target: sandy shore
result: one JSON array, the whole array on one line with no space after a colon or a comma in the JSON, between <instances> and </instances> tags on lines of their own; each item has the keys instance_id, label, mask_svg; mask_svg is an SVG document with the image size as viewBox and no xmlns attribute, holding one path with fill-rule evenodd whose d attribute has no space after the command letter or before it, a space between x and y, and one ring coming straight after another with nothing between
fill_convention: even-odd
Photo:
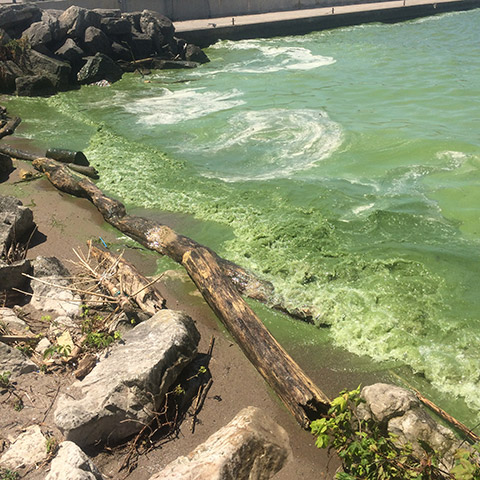
<instances>
[{"instance_id":1,"label":"sandy shore","mask_svg":"<svg viewBox=\"0 0 480 480\"><path fill-rule=\"evenodd\" d=\"M128 478L135 480L145 480L178 456L186 454L231 420L242 408L252 405L262 409L288 431L294 459L274 477L279 480L308 479L331 479L338 465L338 460L315 447L313 437L299 426L249 362L207 305L186 274L180 268L168 275L160 285L160 289L167 301L167 308L185 311L193 318L201 335L199 350L202 354L207 350L211 337L215 337L215 346L210 367L213 379L213 383L204 406L198 417L199 422L193 435L189 419L182 425L179 438L167 443L140 459L138 467ZM32 209L38 228L27 257L32 258L38 255L56 256L64 261L75 260L73 248L86 251L86 241L100 237L118 251L125 250L124 257L131 261L146 275L152 275L156 269L157 254L140 249L126 247L122 234L106 224L93 206L86 200L74 198L58 191L44 177L28 182L17 183L21 169L34 170L28 162L15 161L16 169L1 187L1 193L15 196ZM340 373L338 368L334 368L335 360L326 359L326 366L306 371L326 394L332 397L343 388L355 388L360 382L367 383L375 378L346 370ZM120 478L117 472L119 463L123 460L122 451L115 454L99 453L94 460L104 474L110 478ZM28 141L9 138L8 143L19 148L34 149L34 145Z\"/></svg>"}]
</instances>

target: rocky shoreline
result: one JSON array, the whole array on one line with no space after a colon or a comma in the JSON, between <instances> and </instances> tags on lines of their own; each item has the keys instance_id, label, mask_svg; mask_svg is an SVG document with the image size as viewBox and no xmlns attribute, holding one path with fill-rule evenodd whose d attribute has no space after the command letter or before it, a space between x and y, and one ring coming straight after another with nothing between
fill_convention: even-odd
<instances>
[{"instance_id":1,"label":"rocky shoreline","mask_svg":"<svg viewBox=\"0 0 480 480\"><path fill-rule=\"evenodd\" d=\"M125 72L138 71L143 74L152 69L179 68L194 68L198 65L210 61L201 49L176 37L174 26L169 19L153 11L123 13L119 10L87 9L73 6L64 11L56 10L43 10L31 3L0 7L0 93L15 93L21 96L50 95L87 84L107 85L119 80Z\"/></svg>"}]
</instances>

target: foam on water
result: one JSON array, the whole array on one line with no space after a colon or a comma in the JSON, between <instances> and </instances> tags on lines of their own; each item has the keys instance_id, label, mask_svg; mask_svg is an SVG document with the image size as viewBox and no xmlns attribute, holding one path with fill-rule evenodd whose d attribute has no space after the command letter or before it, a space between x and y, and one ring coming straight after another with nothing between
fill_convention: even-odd
<instances>
[{"instance_id":1,"label":"foam on water","mask_svg":"<svg viewBox=\"0 0 480 480\"><path fill-rule=\"evenodd\" d=\"M242 95L240 91L235 89L225 92L221 92L209 91L204 88L188 88L174 91L164 88L161 96L142 98L130 103L124 105L125 110L137 116L137 123L142 123L146 125L163 125L174 124L206 116L212 113L233 108L244 104L244 101L239 98Z\"/></svg>"},{"instance_id":2,"label":"foam on water","mask_svg":"<svg viewBox=\"0 0 480 480\"><path fill-rule=\"evenodd\" d=\"M215 49L225 49L231 51L241 51L249 54L243 61L229 64L222 71L222 73L228 72L249 73L271 73L286 70L312 70L321 67L327 66L335 63L335 59L329 56L315 54L308 48L300 46L279 46L277 41L265 40L246 40L238 42L226 41L219 42L210 48Z\"/></svg>"},{"instance_id":3,"label":"foam on water","mask_svg":"<svg viewBox=\"0 0 480 480\"><path fill-rule=\"evenodd\" d=\"M332 154L342 143L342 131L340 125L332 121L325 112L312 110L267 109L258 111L249 111L233 114L224 125L219 126L209 141L204 139L201 143L196 136L176 147L179 152L191 152L202 156L199 162L205 176L218 178L228 182L252 180L263 180L289 177L295 172L309 169L318 162ZM214 164L209 161L213 156L226 160L222 162L216 159Z\"/></svg>"}]
</instances>

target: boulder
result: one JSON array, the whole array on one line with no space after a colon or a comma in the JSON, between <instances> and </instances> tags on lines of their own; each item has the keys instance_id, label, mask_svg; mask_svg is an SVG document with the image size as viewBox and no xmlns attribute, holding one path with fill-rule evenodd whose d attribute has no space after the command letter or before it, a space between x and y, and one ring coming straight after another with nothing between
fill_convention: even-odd
<instances>
[{"instance_id":1,"label":"boulder","mask_svg":"<svg viewBox=\"0 0 480 480\"><path fill-rule=\"evenodd\" d=\"M51 313L53 321L56 317L64 316L73 318L81 315L81 306L82 302L80 297L69 289L71 285L71 275L61 261L55 257L43 257L39 256L32 262L34 279L31 280L31 287L33 294L30 305L38 310Z\"/></svg>"},{"instance_id":2,"label":"boulder","mask_svg":"<svg viewBox=\"0 0 480 480\"><path fill-rule=\"evenodd\" d=\"M196 354L199 335L192 320L183 313L166 310L162 310L148 320L138 325L124 336L122 344L118 344L106 354L102 355L98 364L83 380L73 384L68 395L64 395L59 399L54 416L56 425L63 431L67 440L73 441L82 447L101 441L117 442L139 431L149 421L160 406L167 392L182 370Z\"/></svg>"},{"instance_id":3,"label":"boulder","mask_svg":"<svg viewBox=\"0 0 480 480\"><path fill-rule=\"evenodd\" d=\"M6 253L13 242L18 243L25 239L35 229L35 224L33 221L33 212L28 208L23 206L21 201L13 197L0 195L0 256Z\"/></svg>"},{"instance_id":4,"label":"boulder","mask_svg":"<svg viewBox=\"0 0 480 480\"><path fill-rule=\"evenodd\" d=\"M70 63L71 67L73 71L78 72L85 62L84 62L83 58L85 55L85 53L72 38L67 38L62 46L57 50L56 50L55 54L64 60Z\"/></svg>"},{"instance_id":5,"label":"boulder","mask_svg":"<svg viewBox=\"0 0 480 480\"><path fill-rule=\"evenodd\" d=\"M442 456L441 466L448 470L453 467L455 450L459 448L461 443L450 430L444 427L434 420L422 407L416 396L410 391L397 386L380 383L364 387L360 396L366 401L357 407L357 414L360 419L367 420L371 419L378 423L385 431L395 435L395 443L402 446L408 444L412 446L414 454L421 456L425 453L420 442L425 442Z\"/></svg>"},{"instance_id":6,"label":"boulder","mask_svg":"<svg viewBox=\"0 0 480 480\"><path fill-rule=\"evenodd\" d=\"M17 349L2 342L0 342L0 374L6 372L10 372L13 377L24 374L36 371L39 368L21 352Z\"/></svg>"},{"instance_id":7,"label":"boulder","mask_svg":"<svg viewBox=\"0 0 480 480\"><path fill-rule=\"evenodd\" d=\"M15 82L16 88L16 94L19 96L51 96L58 92L52 80L52 77L44 75L28 75L16 78Z\"/></svg>"},{"instance_id":8,"label":"boulder","mask_svg":"<svg viewBox=\"0 0 480 480\"><path fill-rule=\"evenodd\" d=\"M11 41L11 38L6 31L0 28L0 45L5 45Z\"/></svg>"},{"instance_id":9,"label":"boulder","mask_svg":"<svg viewBox=\"0 0 480 480\"><path fill-rule=\"evenodd\" d=\"M25 75L25 72L12 60L7 60L0 63L0 93L11 93L15 91L16 85L15 80L19 77Z\"/></svg>"},{"instance_id":10,"label":"boulder","mask_svg":"<svg viewBox=\"0 0 480 480\"><path fill-rule=\"evenodd\" d=\"M103 17L101 23L101 28L107 35L122 36L130 34L132 29L132 25L127 19L118 17Z\"/></svg>"},{"instance_id":11,"label":"boulder","mask_svg":"<svg viewBox=\"0 0 480 480\"><path fill-rule=\"evenodd\" d=\"M32 23L40 21L42 13L39 7L27 3L25 4L17 4L0 7L0 28L6 31L12 38L19 38L22 32L29 27Z\"/></svg>"},{"instance_id":12,"label":"boulder","mask_svg":"<svg viewBox=\"0 0 480 480\"><path fill-rule=\"evenodd\" d=\"M188 44L186 47L185 52L185 60L202 64L210 62L210 61L207 55L197 46L192 44Z\"/></svg>"},{"instance_id":13,"label":"boulder","mask_svg":"<svg viewBox=\"0 0 480 480\"><path fill-rule=\"evenodd\" d=\"M126 19L130 22L132 26L132 30L139 32L141 31L140 24L141 12L129 12L127 13L122 13L121 16Z\"/></svg>"},{"instance_id":14,"label":"boulder","mask_svg":"<svg viewBox=\"0 0 480 480\"><path fill-rule=\"evenodd\" d=\"M0 318L2 323L7 327L8 331L12 331L21 332L27 328L27 324L17 316L13 310L5 307L0 307Z\"/></svg>"},{"instance_id":15,"label":"boulder","mask_svg":"<svg viewBox=\"0 0 480 480\"><path fill-rule=\"evenodd\" d=\"M8 177L9 174L14 170L13 163L13 162L10 156L3 154L0 153L0 181Z\"/></svg>"},{"instance_id":16,"label":"boulder","mask_svg":"<svg viewBox=\"0 0 480 480\"><path fill-rule=\"evenodd\" d=\"M120 60L126 61L130 61L133 60L132 55L129 49L128 49L116 42L113 42L111 47L112 53L112 58L117 61Z\"/></svg>"},{"instance_id":17,"label":"boulder","mask_svg":"<svg viewBox=\"0 0 480 480\"><path fill-rule=\"evenodd\" d=\"M173 38L174 28L172 22L166 17L156 12L148 10L144 10L141 15L140 20L140 28L141 32L149 37L152 41L156 52L160 54L165 51L165 49Z\"/></svg>"},{"instance_id":18,"label":"boulder","mask_svg":"<svg viewBox=\"0 0 480 480\"><path fill-rule=\"evenodd\" d=\"M123 70L108 56L98 52L95 56L89 57L86 63L77 74L77 79L80 84L90 84L102 80L106 80L113 83L121 78L123 74Z\"/></svg>"},{"instance_id":19,"label":"boulder","mask_svg":"<svg viewBox=\"0 0 480 480\"><path fill-rule=\"evenodd\" d=\"M28 56L28 63L29 69L32 75L38 75L38 71L44 76L48 76L57 90L63 90L67 89L69 83L69 79L71 71L71 67L69 63L48 56L34 50L30 50Z\"/></svg>"},{"instance_id":20,"label":"boulder","mask_svg":"<svg viewBox=\"0 0 480 480\"><path fill-rule=\"evenodd\" d=\"M83 39L86 29L92 26L100 29L101 21L101 16L93 10L88 10L84 8L76 6L71 6L60 15L58 19L59 33L61 37L66 35L67 36L74 39Z\"/></svg>"},{"instance_id":21,"label":"boulder","mask_svg":"<svg viewBox=\"0 0 480 480\"><path fill-rule=\"evenodd\" d=\"M29 260L24 259L10 264L0 260L0 291L15 288L23 289L28 284L28 280L24 274L31 274L31 264Z\"/></svg>"},{"instance_id":22,"label":"boulder","mask_svg":"<svg viewBox=\"0 0 480 480\"><path fill-rule=\"evenodd\" d=\"M84 41L84 45L85 49L89 54L94 55L98 52L103 53L107 55L111 54L111 44L112 42L106 34L101 30L95 27L88 27L85 31Z\"/></svg>"},{"instance_id":23,"label":"boulder","mask_svg":"<svg viewBox=\"0 0 480 480\"><path fill-rule=\"evenodd\" d=\"M36 465L45 461L48 455L46 445L47 440L38 425L34 425L27 428L25 432L19 435L17 439L13 442L9 448L0 458L0 466L15 470L23 467Z\"/></svg>"},{"instance_id":24,"label":"boulder","mask_svg":"<svg viewBox=\"0 0 480 480\"><path fill-rule=\"evenodd\" d=\"M40 21L31 24L29 28L24 31L22 37L26 39L32 48L37 49L42 47L46 47L52 40L52 31L51 24L46 22Z\"/></svg>"},{"instance_id":25,"label":"boulder","mask_svg":"<svg viewBox=\"0 0 480 480\"><path fill-rule=\"evenodd\" d=\"M58 451L55 457L52 461L50 471L44 480L103 480L103 477L95 465L88 457L75 443L68 441L64 441L59 446Z\"/></svg>"},{"instance_id":26,"label":"boulder","mask_svg":"<svg viewBox=\"0 0 480 480\"><path fill-rule=\"evenodd\" d=\"M152 57L154 55L155 49L152 39L147 35L136 31L132 31L132 34L129 42L131 46L134 55L136 59Z\"/></svg>"},{"instance_id":27,"label":"boulder","mask_svg":"<svg viewBox=\"0 0 480 480\"><path fill-rule=\"evenodd\" d=\"M291 457L291 453L287 432L261 411L253 406L244 409L228 424L210 437L187 456L178 458L160 472L152 476L149 480L182 480L186 479L207 480L265 480L275 475Z\"/></svg>"}]
</instances>

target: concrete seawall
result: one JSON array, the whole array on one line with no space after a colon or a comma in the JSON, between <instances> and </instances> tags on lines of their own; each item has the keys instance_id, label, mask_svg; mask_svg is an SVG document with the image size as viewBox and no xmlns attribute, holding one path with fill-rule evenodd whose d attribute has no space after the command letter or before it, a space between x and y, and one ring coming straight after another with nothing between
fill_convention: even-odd
<instances>
[{"instance_id":1,"label":"concrete seawall","mask_svg":"<svg viewBox=\"0 0 480 480\"><path fill-rule=\"evenodd\" d=\"M203 48L222 39L235 40L253 38L305 34L309 32L374 22L393 23L447 12L467 10L480 8L480 0L439 0L435 1L415 0L401 0L387 2L337 6L325 8L308 9L260 14L175 22L176 35Z\"/></svg>"}]
</instances>

